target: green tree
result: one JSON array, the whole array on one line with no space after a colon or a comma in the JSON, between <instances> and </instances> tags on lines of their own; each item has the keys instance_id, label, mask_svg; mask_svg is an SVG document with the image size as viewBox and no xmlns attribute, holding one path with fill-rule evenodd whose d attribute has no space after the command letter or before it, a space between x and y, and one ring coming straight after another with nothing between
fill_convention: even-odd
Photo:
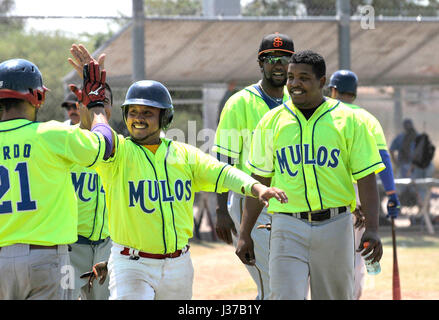
<instances>
[{"instance_id":1,"label":"green tree","mask_svg":"<svg viewBox=\"0 0 439 320\"><path fill-rule=\"evenodd\" d=\"M168 16L191 15L201 15L202 9L202 0L145 0L145 5L144 9L147 16Z\"/></svg>"},{"instance_id":2,"label":"green tree","mask_svg":"<svg viewBox=\"0 0 439 320\"><path fill-rule=\"evenodd\" d=\"M21 29L23 29L24 24L23 20L13 19L12 19L5 17L0 17L0 32L3 34L12 30ZM6 15L12 11L15 7L15 1L13 0L0 0L0 16L3 15L7 16Z\"/></svg>"},{"instance_id":3,"label":"green tree","mask_svg":"<svg viewBox=\"0 0 439 320\"><path fill-rule=\"evenodd\" d=\"M50 89L46 94L46 101L39 111L38 118L39 121L56 120L64 120L65 116L63 110L60 106L64 98L65 90L63 87L62 78L73 69L67 61L69 54L70 45L78 40L66 37L60 32L38 32L26 33L20 30L14 30L0 36L0 61L16 58L21 58L26 59L36 64L42 73L44 85Z\"/></svg>"},{"instance_id":4,"label":"green tree","mask_svg":"<svg viewBox=\"0 0 439 320\"><path fill-rule=\"evenodd\" d=\"M243 15L250 16L277 16L300 15L305 7L307 16L334 16L336 13L336 0L327 0L323 1L319 0L252 0L245 5L242 9ZM351 14L357 13L359 6L369 5L373 6L376 15L391 16L438 16L439 8L439 0L420 1L412 0L351 0Z\"/></svg>"}]
</instances>

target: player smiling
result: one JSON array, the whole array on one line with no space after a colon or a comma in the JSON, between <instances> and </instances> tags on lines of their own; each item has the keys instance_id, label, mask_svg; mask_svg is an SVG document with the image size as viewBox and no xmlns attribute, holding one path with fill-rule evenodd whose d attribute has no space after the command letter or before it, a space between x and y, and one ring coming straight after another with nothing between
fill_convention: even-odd
<instances>
[{"instance_id":1,"label":"player smiling","mask_svg":"<svg viewBox=\"0 0 439 320\"><path fill-rule=\"evenodd\" d=\"M256 197L263 203L268 204L267 200L274 196L281 202L287 201L284 193L276 188L267 188L242 172L189 145L161 137L161 131L167 129L173 119L174 111L171 97L166 87L159 82L151 80L142 80L131 85L127 92L122 112L131 137L127 138L119 135L116 141L114 153L107 161L96 166L96 170L102 178L107 197L109 213L109 228L113 246L108 264L110 299L190 299L192 295L193 269L188 244L193 232L193 207L194 195L196 191L223 192L230 189L238 193ZM106 266L104 262L95 267L97 277L106 276ZM90 281L94 279L92 274Z\"/></svg>"},{"instance_id":2,"label":"player smiling","mask_svg":"<svg viewBox=\"0 0 439 320\"><path fill-rule=\"evenodd\" d=\"M379 261L382 255L382 245L377 233L378 223L378 196L375 174L384 168L374 139L361 119L356 117L355 111L336 100L324 97L322 91L325 81L326 66L323 57L313 51L303 51L293 55L289 65L287 86L292 99L264 115L255 130L247 166L261 183L284 189L290 201L286 203L270 203L269 212L273 213L271 232L269 270L272 299L306 299L309 277L312 299L353 299L354 251L353 228L350 211L355 209L355 194L351 178L357 179L360 198L366 217L366 229L360 244L361 250L365 241L371 242L367 252L372 252L372 260ZM250 198L246 198L236 253L245 264L254 264L253 242L250 233L262 208Z\"/></svg>"}]
</instances>

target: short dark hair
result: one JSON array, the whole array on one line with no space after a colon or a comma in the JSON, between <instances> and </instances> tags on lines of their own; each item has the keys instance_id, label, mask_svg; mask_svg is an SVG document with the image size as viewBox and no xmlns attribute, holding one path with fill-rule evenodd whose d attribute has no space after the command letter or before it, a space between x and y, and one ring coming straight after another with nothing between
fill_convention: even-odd
<instances>
[{"instance_id":1,"label":"short dark hair","mask_svg":"<svg viewBox=\"0 0 439 320\"><path fill-rule=\"evenodd\" d=\"M18 106L22 104L25 100L21 99L13 98L6 98L4 99L0 99L0 108L2 108L4 112L5 111L9 111L9 110Z\"/></svg>"},{"instance_id":2,"label":"short dark hair","mask_svg":"<svg viewBox=\"0 0 439 320\"><path fill-rule=\"evenodd\" d=\"M312 66L312 69L316 77L316 78L320 79L322 77L326 75L326 66L324 58L319 54L311 50L305 50L293 54L290 60L290 63L301 64L307 64Z\"/></svg>"}]
</instances>

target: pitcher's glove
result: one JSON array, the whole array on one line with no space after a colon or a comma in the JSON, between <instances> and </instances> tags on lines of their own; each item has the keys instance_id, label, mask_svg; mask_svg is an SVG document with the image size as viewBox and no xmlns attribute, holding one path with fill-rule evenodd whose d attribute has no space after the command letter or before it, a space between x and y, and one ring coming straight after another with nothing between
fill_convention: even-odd
<instances>
[{"instance_id":1,"label":"pitcher's glove","mask_svg":"<svg viewBox=\"0 0 439 320\"><path fill-rule=\"evenodd\" d=\"M83 72L83 90L78 89L75 85L71 84L69 86L70 90L75 94L80 102L89 109L96 107L103 107L105 98L105 91L106 71L104 70L100 71L99 64L92 60L89 64L84 65Z\"/></svg>"},{"instance_id":2,"label":"pitcher's glove","mask_svg":"<svg viewBox=\"0 0 439 320\"><path fill-rule=\"evenodd\" d=\"M101 285L105 282L108 272L107 266L108 262L106 261L104 262L100 262L94 265L92 271L87 272L81 275L80 278L82 279L84 278L88 278L88 287L89 293L93 286L93 282L95 279L99 279L99 284Z\"/></svg>"}]
</instances>

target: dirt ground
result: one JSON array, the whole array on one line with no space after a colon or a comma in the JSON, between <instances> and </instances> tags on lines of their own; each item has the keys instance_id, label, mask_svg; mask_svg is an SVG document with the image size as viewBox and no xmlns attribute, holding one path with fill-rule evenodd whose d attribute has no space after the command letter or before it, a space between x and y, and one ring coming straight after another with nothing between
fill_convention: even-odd
<instances>
[{"instance_id":1,"label":"dirt ground","mask_svg":"<svg viewBox=\"0 0 439 320\"><path fill-rule=\"evenodd\" d=\"M195 271L193 289L193 300L252 300L257 296L256 288L245 267L236 256L234 247L221 242L203 241L193 240L191 244L191 254ZM401 246L399 259L401 279L402 296L403 300L439 300L439 287L436 282L429 285L433 287L427 290L425 285L430 281L427 272L418 267L421 273L416 279L410 270L410 266L405 266L410 263L410 259L422 260L422 255L412 257L413 250L407 251L403 240L398 244ZM382 274L375 278L366 275L365 287L361 300L392 300L391 279L393 260L391 243L389 230L384 229L382 238L386 253L382 261ZM435 242L431 249L431 263L436 264L439 260L439 242Z\"/></svg>"}]
</instances>

